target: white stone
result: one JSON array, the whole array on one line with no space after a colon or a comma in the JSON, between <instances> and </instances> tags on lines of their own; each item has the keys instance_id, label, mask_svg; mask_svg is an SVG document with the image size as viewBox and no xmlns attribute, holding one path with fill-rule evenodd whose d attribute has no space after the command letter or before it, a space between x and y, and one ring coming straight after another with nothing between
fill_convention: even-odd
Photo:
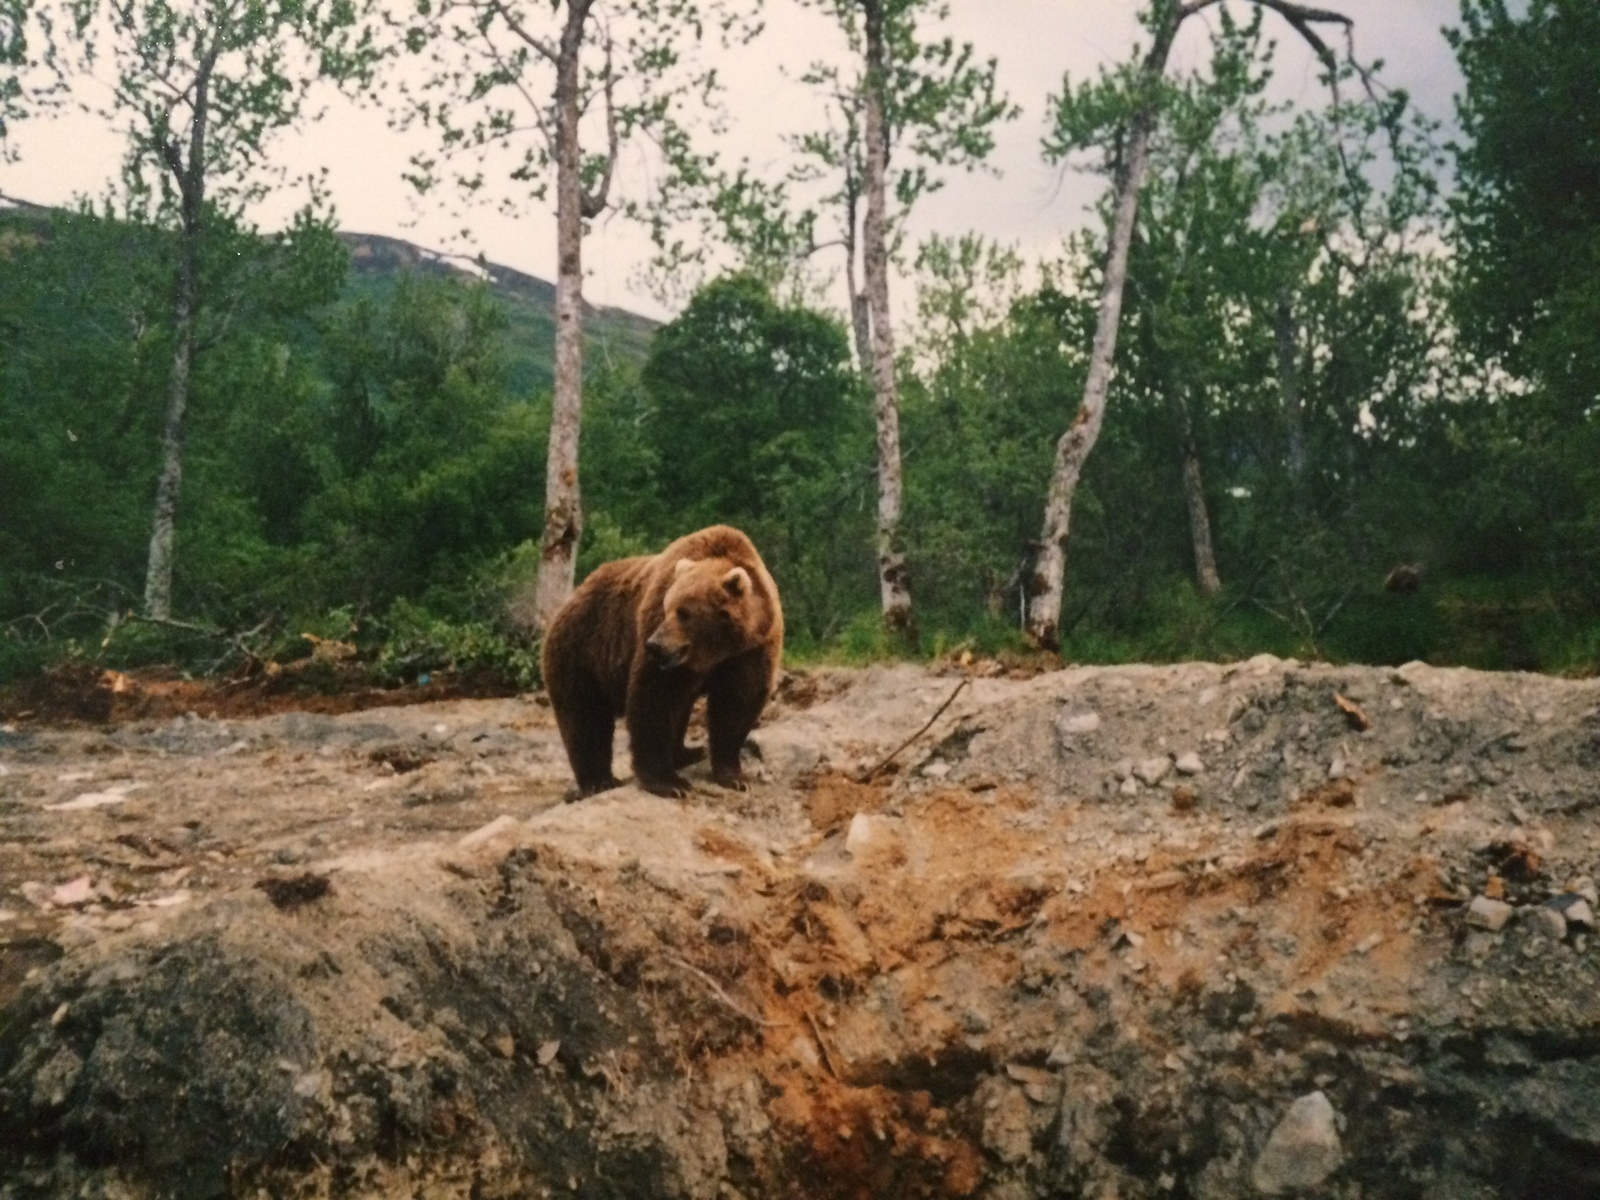
<instances>
[{"instance_id":1,"label":"white stone","mask_svg":"<svg viewBox=\"0 0 1600 1200\"><path fill-rule=\"evenodd\" d=\"M1270 1136L1252 1170L1252 1180L1257 1190L1265 1195L1278 1195L1318 1187L1339 1167L1342 1157L1335 1110L1324 1093L1318 1089L1295 1100Z\"/></svg>"},{"instance_id":2,"label":"white stone","mask_svg":"<svg viewBox=\"0 0 1600 1200\"><path fill-rule=\"evenodd\" d=\"M1114 778L1120 782L1128 779L1133 775L1134 762L1129 758L1123 758L1115 764L1112 771Z\"/></svg>"},{"instance_id":3,"label":"white stone","mask_svg":"<svg viewBox=\"0 0 1600 1200\"><path fill-rule=\"evenodd\" d=\"M1141 761L1134 767L1133 774L1139 781L1149 786L1154 786L1167 776L1172 768L1172 760L1166 756L1160 756Z\"/></svg>"},{"instance_id":4,"label":"white stone","mask_svg":"<svg viewBox=\"0 0 1600 1200\"><path fill-rule=\"evenodd\" d=\"M490 841L515 827L518 823L517 819L505 813L458 840L457 847L466 850L475 848Z\"/></svg>"},{"instance_id":5,"label":"white stone","mask_svg":"<svg viewBox=\"0 0 1600 1200\"><path fill-rule=\"evenodd\" d=\"M1594 928L1594 912L1590 901L1585 898L1580 898L1567 906L1563 911L1566 922L1577 929L1588 931Z\"/></svg>"},{"instance_id":6,"label":"white stone","mask_svg":"<svg viewBox=\"0 0 1600 1200\"><path fill-rule=\"evenodd\" d=\"M1064 711L1057 721L1058 730L1063 734L1086 734L1094 732L1100 728L1101 718L1096 712L1088 711L1068 716Z\"/></svg>"},{"instance_id":7,"label":"white stone","mask_svg":"<svg viewBox=\"0 0 1600 1200\"><path fill-rule=\"evenodd\" d=\"M135 783L128 783L115 785L102 791L83 793L66 802L45 806L50 811L79 811L123 803L131 792L138 790L144 785Z\"/></svg>"},{"instance_id":8,"label":"white stone","mask_svg":"<svg viewBox=\"0 0 1600 1200\"><path fill-rule=\"evenodd\" d=\"M1179 756L1174 763L1176 770L1181 774L1191 776L1201 774L1205 768L1202 760L1196 752L1190 751Z\"/></svg>"},{"instance_id":9,"label":"white stone","mask_svg":"<svg viewBox=\"0 0 1600 1200\"><path fill-rule=\"evenodd\" d=\"M921 770L921 774L928 778L941 779L949 775L951 770L951 764L942 760L934 759L925 764Z\"/></svg>"},{"instance_id":10,"label":"white stone","mask_svg":"<svg viewBox=\"0 0 1600 1200\"><path fill-rule=\"evenodd\" d=\"M1515 911L1514 906L1479 894L1472 900L1467 911L1467 922L1472 925L1492 931L1497 931L1503 928L1511 918Z\"/></svg>"},{"instance_id":11,"label":"white stone","mask_svg":"<svg viewBox=\"0 0 1600 1200\"><path fill-rule=\"evenodd\" d=\"M852 856L858 856L883 845L893 837L893 818L857 812L852 818L845 839L845 851Z\"/></svg>"},{"instance_id":12,"label":"white stone","mask_svg":"<svg viewBox=\"0 0 1600 1200\"><path fill-rule=\"evenodd\" d=\"M1131 776L1122 781L1118 789L1120 794L1124 796L1133 796L1137 794L1139 789L1139 784L1137 780Z\"/></svg>"},{"instance_id":13,"label":"white stone","mask_svg":"<svg viewBox=\"0 0 1600 1200\"><path fill-rule=\"evenodd\" d=\"M1534 927L1556 941L1562 941L1566 937L1568 920L1558 909L1542 905L1534 914Z\"/></svg>"}]
</instances>

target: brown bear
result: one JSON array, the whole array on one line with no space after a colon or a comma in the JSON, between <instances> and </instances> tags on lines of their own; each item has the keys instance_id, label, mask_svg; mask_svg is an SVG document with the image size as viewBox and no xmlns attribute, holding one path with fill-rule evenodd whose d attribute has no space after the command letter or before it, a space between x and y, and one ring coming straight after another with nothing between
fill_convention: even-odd
<instances>
[{"instance_id":1,"label":"brown bear","mask_svg":"<svg viewBox=\"0 0 1600 1200\"><path fill-rule=\"evenodd\" d=\"M619 786L611 770L614 723L625 717L637 784L655 795L687 796L691 787L678 770L700 756L683 745L695 698L705 694L712 779L723 786L745 788L739 753L775 685L783 647L783 617L776 585L747 535L730 526L713 526L677 539L658 554L611 561L592 572L553 617L540 651L543 677L581 796Z\"/></svg>"}]
</instances>

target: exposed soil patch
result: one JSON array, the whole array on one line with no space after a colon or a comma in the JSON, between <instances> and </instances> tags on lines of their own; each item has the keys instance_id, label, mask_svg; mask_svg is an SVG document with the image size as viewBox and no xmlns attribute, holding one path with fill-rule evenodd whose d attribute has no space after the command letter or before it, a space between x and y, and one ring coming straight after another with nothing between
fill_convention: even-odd
<instances>
[{"instance_id":1,"label":"exposed soil patch","mask_svg":"<svg viewBox=\"0 0 1600 1200\"><path fill-rule=\"evenodd\" d=\"M384 688L373 684L359 665L309 659L270 671L258 671L232 680L186 679L160 669L125 673L84 663L69 664L0 688L0 719L52 725L71 723L102 724L165 719L190 714L212 719L234 719L294 712L337 714L458 699L498 697L515 694L502 679L437 672L426 683Z\"/></svg>"},{"instance_id":2,"label":"exposed soil patch","mask_svg":"<svg viewBox=\"0 0 1600 1200\"><path fill-rule=\"evenodd\" d=\"M0 724L0 1143L0 1195L804 1197L1232 1197L1283 1190L1338 1197L1590 1197L1600 1193L1600 958L1593 936L1600 776L1585 757L1600 740L1600 683L1439 670L1331 668L1261 658L1245 664L1060 670L1017 679L985 662L816 673L789 678L750 748L751 792L716 789L697 765L695 795L673 803L625 787L575 804L549 709L530 696L311 714ZM860 775L932 717L963 673L972 682L886 774L865 785ZM1273 1132L1294 1113L1299 1142Z\"/></svg>"}]
</instances>

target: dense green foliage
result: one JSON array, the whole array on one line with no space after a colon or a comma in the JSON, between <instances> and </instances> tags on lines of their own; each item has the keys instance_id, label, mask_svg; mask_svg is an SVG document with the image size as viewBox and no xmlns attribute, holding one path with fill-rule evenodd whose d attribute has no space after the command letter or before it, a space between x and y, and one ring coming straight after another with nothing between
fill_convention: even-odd
<instances>
[{"instance_id":1,"label":"dense green foliage","mask_svg":"<svg viewBox=\"0 0 1600 1200\"><path fill-rule=\"evenodd\" d=\"M1337 104L1306 112L1266 101L1273 62L1259 25L1221 18L1206 66L1168 82L1137 232L1107 422L1077 497L1062 629L1066 655L1091 660L1284 654L1593 672L1600 664L1600 155L1600 66L1593 5L1537 0L1515 16L1494 0L1466 0L1455 42L1467 78L1452 200L1438 198L1443 168L1401 96L1346 88ZM171 233L108 216L0 214L0 676L74 653L110 664L174 661L193 669L309 654L308 634L354 642L378 677L399 683L451 666L527 682L534 658L510 618L538 560L549 409L549 299L527 278L491 286L439 267L392 270L382 246L348 249L314 220L264 239L218 219L207 235L210 304L196 362L176 577L176 623L137 618L170 343ZM870 391L840 320L777 296L755 275L714 280L650 338L637 320L593 332L580 459L586 521L578 571L722 520L749 530L775 572L798 654L883 654L873 555L875 480ZM1042 265L975 238L932 239L919 252L916 333L901 360L907 547L926 650L1016 648L1054 444L1081 390L1100 272L1100 237L1084 233ZM1223 586L1215 597L1198 589L1186 477L1197 482Z\"/></svg>"}]
</instances>

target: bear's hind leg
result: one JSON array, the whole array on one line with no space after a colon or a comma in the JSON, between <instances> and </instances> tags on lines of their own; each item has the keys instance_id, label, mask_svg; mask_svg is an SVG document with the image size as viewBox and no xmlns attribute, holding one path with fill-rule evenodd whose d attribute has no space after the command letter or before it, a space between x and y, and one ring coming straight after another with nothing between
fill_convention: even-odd
<instances>
[{"instance_id":1,"label":"bear's hind leg","mask_svg":"<svg viewBox=\"0 0 1600 1200\"><path fill-rule=\"evenodd\" d=\"M577 784L579 796L584 797L620 786L612 771L613 738L616 715L598 689L579 688L559 702L552 698L558 725Z\"/></svg>"},{"instance_id":2,"label":"bear's hind leg","mask_svg":"<svg viewBox=\"0 0 1600 1200\"><path fill-rule=\"evenodd\" d=\"M747 736L755 726L767 701L772 677L771 653L763 647L738 656L724 663L712 673L707 686L707 719L713 781L722 786L746 791L748 785L742 770L740 755Z\"/></svg>"}]
</instances>

